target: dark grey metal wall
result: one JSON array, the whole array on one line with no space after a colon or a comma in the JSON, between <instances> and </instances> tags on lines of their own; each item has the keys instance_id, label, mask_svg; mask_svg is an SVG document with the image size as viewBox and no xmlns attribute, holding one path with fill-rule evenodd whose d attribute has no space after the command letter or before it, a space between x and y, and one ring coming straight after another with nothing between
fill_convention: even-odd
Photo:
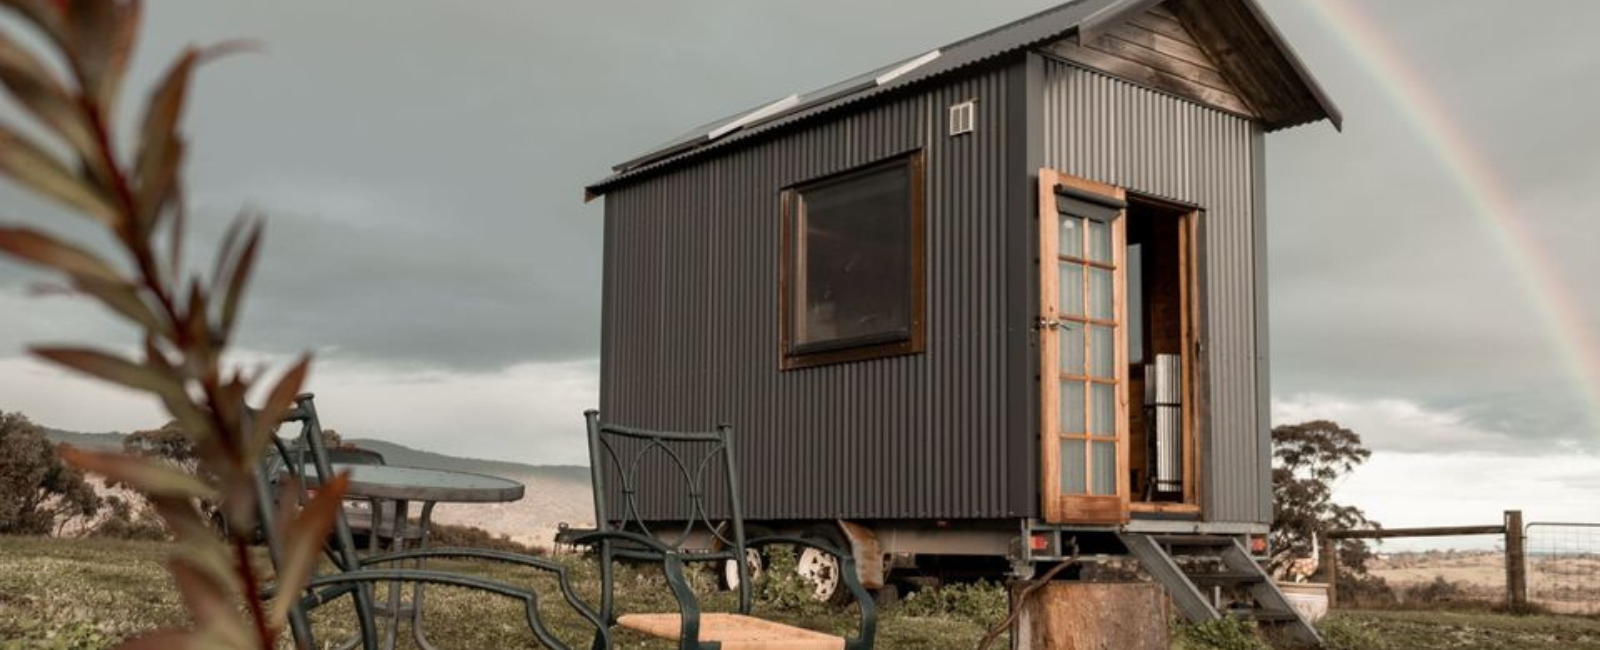
<instances>
[{"instance_id":1,"label":"dark grey metal wall","mask_svg":"<svg viewBox=\"0 0 1600 650\"><path fill-rule=\"evenodd\" d=\"M1007 141L1008 106L1020 76L999 67L794 130L615 189L607 193L601 404L604 419L642 427L701 430L723 421L733 425L748 518L1007 518L1034 514L1037 499L1032 466L1014 467L1017 446L1008 442L1006 396L1029 371L1007 366L1006 214L1020 211L1006 184L1018 182ZM779 192L784 187L921 148L927 154L927 352L919 355L784 372L778 369ZM976 133L951 138L944 132L949 105L977 99ZM641 498L646 517L670 518L681 510L679 490L655 489Z\"/></svg>"},{"instance_id":2,"label":"dark grey metal wall","mask_svg":"<svg viewBox=\"0 0 1600 650\"><path fill-rule=\"evenodd\" d=\"M1204 209L1201 259L1203 301L1202 352L1209 408L1202 448L1202 489L1206 516L1210 521L1257 523L1271 522L1269 435L1267 428L1265 294L1263 215L1259 205L1262 128L1254 122L1053 59L1046 59L1044 77L1044 164L1070 174L1123 186L1139 192L1196 204Z\"/></svg>"}]
</instances>

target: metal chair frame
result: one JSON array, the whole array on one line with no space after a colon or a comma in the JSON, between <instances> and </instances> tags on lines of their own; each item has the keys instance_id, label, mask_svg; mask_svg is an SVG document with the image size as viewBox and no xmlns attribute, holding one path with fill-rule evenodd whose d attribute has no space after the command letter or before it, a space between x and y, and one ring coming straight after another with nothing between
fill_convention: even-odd
<instances>
[{"instance_id":1,"label":"metal chair frame","mask_svg":"<svg viewBox=\"0 0 1600 650\"><path fill-rule=\"evenodd\" d=\"M595 628L591 650L608 650L612 644L610 630L597 611L581 600L574 589L566 567L548 559L488 549L462 548L439 548L410 550L384 555L359 556L343 508L338 508L333 533L324 550L338 572L313 576L289 616L292 637L298 648L319 648L307 614L313 609L347 595L352 598L359 623L359 638L347 645L359 645L365 650L378 650L373 588L375 583L435 584L471 588L524 602L527 624L540 643L553 650L572 650L548 630L537 609L538 594L533 590L475 576L418 568L384 568L394 563L430 559L472 559L529 567L554 575L559 583L562 597L580 617ZM300 434L292 449L273 433L273 451L281 455L300 491L295 496L303 502L308 496L304 484L305 466L314 466L318 476L333 476L311 393L297 396L295 406L280 422L300 424ZM273 566L280 566L282 554L275 530L276 523L269 477L258 475L256 483L259 516ZM589 536L599 539L621 539L625 537L600 532ZM272 598L276 589L270 585L262 591L262 598Z\"/></svg>"},{"instance_id":2,"label":"metal chair frame","mask_svg":"<svg viewBox=\"0 0 1600 650\"><path fill-rule=\"evenodd\" d=\"M752 607L751 585L745 549L779 545L814 548L837 558L842 578L861 611L858 635L845 640L847 650L868 650L873 646L876 627L875 601L860 582L851 553L808 539L786 535L746 539L731 425L723 424L707 432L656 431L602 422L598 410L586 411L597 532L575 537L573 542L597 548L602 584L599 617L608 625L615 625L614 564L619 558L660 564L680 611L679 650L716 650L720 643L699 641L701 607L683 572L687 563L734 561L738 571L739 614L750 615ZM651 453L659 453L682 480L689 498L681 532L663 540L640 513L638 472ZM719 468L727 486L727 521L716 521L709 515L705 479ZM683 548L702 524L715 546L708 550ZM622 498L620 519L613 518L608 470L614 472ZM706 448L703 453L691 454L696 445Z\"/></svg>"}]
</instances>

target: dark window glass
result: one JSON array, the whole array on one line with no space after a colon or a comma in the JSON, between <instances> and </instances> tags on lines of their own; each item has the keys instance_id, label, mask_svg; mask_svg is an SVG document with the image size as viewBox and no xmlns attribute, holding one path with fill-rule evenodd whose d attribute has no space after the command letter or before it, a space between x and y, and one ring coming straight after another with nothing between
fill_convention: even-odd
<instances>
[{"instance_id":1,"label":"dark window glass","mask_svg":"<svg viewBox=\"0 0 1600 650\"><path fill-rule=\"evenodd\" d=\"M913 157L797 188L790 222L789 291L786 317L789 329L786 355L801 355L912 342L918 326L917 243L916 165ZM884 349L885 354L913 351Z\"/></svg>"}]
</instances>

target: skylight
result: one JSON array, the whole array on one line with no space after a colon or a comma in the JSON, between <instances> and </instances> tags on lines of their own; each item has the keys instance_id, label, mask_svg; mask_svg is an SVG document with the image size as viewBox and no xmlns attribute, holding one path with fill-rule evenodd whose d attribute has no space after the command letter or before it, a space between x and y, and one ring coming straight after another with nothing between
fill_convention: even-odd
<instances>
[{"instance_id":1,"label":"skylight","mask_svg":"<svg viewBox=\"0 0 1600 650\"><path fill-rule=\"evenodd\" d=\"M879 86L883 86L908 73L913 71L941 56L941 50L934 50L908 61L877 77L875 82Z\"/></svg>"},{"instance_id":2,"label":"skylight","mask_svg":"<svg viewBox=\"0 0 1600 650\"><path fill-rule=\"evenodd\" d=\"M708 134L708 138L714 140L750 124L778 114L799 104L800 100L799 95L791 95L755 110L726 124L711 130Z\"/></svg>"}]
</instances>

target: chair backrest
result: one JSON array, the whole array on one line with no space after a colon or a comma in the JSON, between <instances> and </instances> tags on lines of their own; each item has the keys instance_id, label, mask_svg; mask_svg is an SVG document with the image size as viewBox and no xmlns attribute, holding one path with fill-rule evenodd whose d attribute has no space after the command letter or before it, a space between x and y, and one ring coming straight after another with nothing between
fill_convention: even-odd
<instances>
[{"instance_id":1,"label":"chair backrest","mask_svg":"<svg viewBox=\"0 0 1600 650\"><path fill-rule=\"evenodd\" d=\"M256 485L258 518L273 566L278 566L282 556L277 528L283 523L275 521L278 509L274 506L277 498L296 498L303 504L308 498L305 476L309 467L319 477L334 476L315 407L313 393L296 395L294 407L280 419L279 425L298 423L300 427L298 437L288 444L277 434L277 426L267 433L273 437L267 453L279 455L282 465L297 486L292 494L282 494L283 485L274 485L274 478L258 467ZM323 550L338 571L349 571L360 567L360 560L344 508L337 508L333 534ZM368 591L343 589L355 598L364 644L376 639L371 620L372 602ZM315 641L303 609L294 606L290 613L290 625L297 647L314 647Z\"/></svg>"},{"instance_id":2,"label":"chair backrest","mask_svg":"<svg viewBox=\"0 0 1600 650\"><path fill-rule=\"evenodd\" d=\"M602 422L598 411L590 410L586 412L596 523L598 529L637 532L649 535L678 550L695 537L696 529L703 529L715 548L698 550L692 560L743 557L745 541L740 490L732 443L732 426L724 424L703 432L657 431ZM650 508L646 514L641 501L647 498L659 504L665 499L678 502L666 508Z\"/></svg>"}]
</instances>

